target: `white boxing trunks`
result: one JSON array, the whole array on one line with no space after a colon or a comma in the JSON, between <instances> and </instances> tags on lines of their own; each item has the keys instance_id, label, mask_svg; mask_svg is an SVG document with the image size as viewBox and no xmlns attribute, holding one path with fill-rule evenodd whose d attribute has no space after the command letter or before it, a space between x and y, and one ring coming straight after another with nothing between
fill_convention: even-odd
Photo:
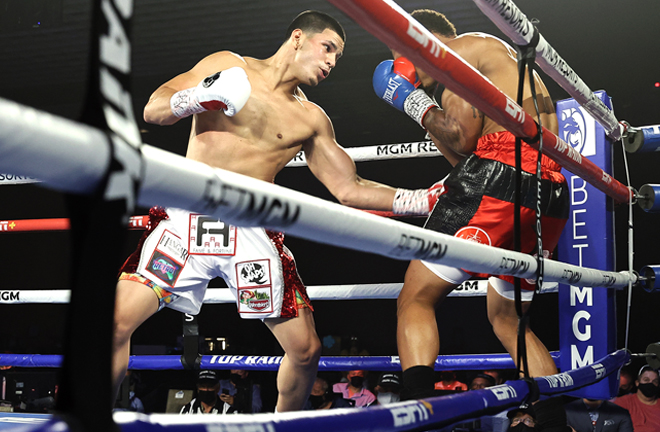
<instances>
[{"instance_id":1,"label":"white boxing trunks","mask_svg":"<svg viewBox=\"0 0 660 432\"><path fill-rule=\"evenodd\" d=\"M215 218L174 208L162 209L155 208L150 211L150 228L143 238L137 250L123 266L120 278L141 282L153 289L161 300L161 305L186 313L195 314L199 313L209 281L217 276L223 278L237 300L238 311L242 318L260 318L292 317L297 315L297 308L312 307L304 287L298 275L293 257L287 248L282 244L283 235L260 228L246 228L229 225Z\"/></svg>"}]
</instances>

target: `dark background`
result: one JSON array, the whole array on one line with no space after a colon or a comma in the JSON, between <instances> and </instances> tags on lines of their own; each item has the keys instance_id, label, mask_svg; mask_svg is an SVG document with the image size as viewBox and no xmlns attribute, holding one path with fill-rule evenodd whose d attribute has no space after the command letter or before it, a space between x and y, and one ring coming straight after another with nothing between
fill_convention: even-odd
<instances>
[{"instance_id":1,"label":"dark background","mask_svg":"<svg viewBox=\"0 0 660 432\"><path fill-rule=\"evenodd\" d=\"M133 81L132 92L135 113L145 142L184 155L190 123L188 119L168 128L145 124L141 118L142 109L152 91L169 78L192 67L202 57L219 50L231 50L243 55L264 58L274 54L284 37L284 31L293 17L305 8L325 11L340 19L348 34L345 54L329 78L316 88L303 88L309 98L323 107L333 121L338 142L345 147L416 141L424 138L418 126L377 99L370 85L373 68L390 54L385 46L332 6L321 0L240 1L236 0L136 0L132 36ZM518 0L517 4L528 17L540 19L538 27L546 39L593 90L605 89L612 98L616 117L637 126L659 124L660 112L660 56L658 19L660 8L656 0L552 0ZM87 0L0 0L0 96L73 119L79 119L86 82L91 2ZM69 288L69 240L67 232L45 233L13 233L0 235L0 289L54 289ZM307 285L389 282L401 282L408 263L288 237L287 246L295 253L300 274ZM361 348L373 355L395 355L396 306L393 300L315 302L318 334L340 336L345 347L351 336L357 337ZM1 305L0 310L0 351L44 354L61 352L66 305ZM504 352L485 319L485 298L449 299L438 312L442 354ZM276 341L259 321L239 320L234 305L205 305L199 319L203 336L229 338L229 352L244 354L280 354ZM442 158L359 163L360 176L398 186L413 188L428 187L448 172L449 164ZM30 184L0 188L0 220L31 218L67 217L61 194ZM508 39L468 0L398 1L404 9L431 8L444 12L460 32L483 31ZM633 293L629 348L635 352L642 352L648 343L658 340L659 295L639 290ZM181 331L180 314L166 309L152 318L135 334L134 345L157 345L171 351ZM635 268L660 262L655 240L659 238L657 217L635 207ZM559 349L556 295L548 294L535 299L532 325L549 349ZM278 184L328 199L333 199L306 168L285 169L277 178ZM657 168L660 156L652 154L628 155L633 187L658 181ZM626 209L616 209L617 237L617 271L627 267ZM617 293L620 348L624 342L626 293ZM614 143L615 177L625 183L621 145ZM555 101L568 95L548 78L544 79ZM140 233L132 232L126 255L133 251ZM211 286L222 286L222 281L213 281Z\"/></svg>"}]
</instances>

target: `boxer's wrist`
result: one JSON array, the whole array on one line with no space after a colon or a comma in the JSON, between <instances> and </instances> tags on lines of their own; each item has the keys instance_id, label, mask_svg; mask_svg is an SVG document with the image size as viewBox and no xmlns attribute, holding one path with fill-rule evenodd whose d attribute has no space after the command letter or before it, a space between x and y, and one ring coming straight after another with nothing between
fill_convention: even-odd
<instances>
[{"instance_id":1,"label":"boxer's wrist","mask_svg":"<svg viewBox=\"0 0 660 432\"><path fill-rule=\"evenodd\" d=\"M420 88L418 88L409 94L407 98L405 99L403 107L405 113L418 123L421 127L425 128L423 122L425 117L432 108L438 107L437 103Z\"/></svg>"},{"instance_id":2,"label":"boxer's wrist","mask_svg":"<svg viewBox=\"0 0 660 432\"><path fill-rule=\"evenodd\" d=\"M207 110L200 104L195 96L196 90L195 86L175 93L170 99L170 107L174 116L181 119Z\"/></svg>"},{"instance_id":3,"label":"boxer's wrist","mask_svg":"<svg viewBox=\"0 0 660 432\"><path fill-rule=\"evenodd\" d=\"M425 189L412 190L400 188L396 190L392 209L393 213L400 215L428 215L430 210L429 196L429 192Z\"/></svg>"}]
</instances>

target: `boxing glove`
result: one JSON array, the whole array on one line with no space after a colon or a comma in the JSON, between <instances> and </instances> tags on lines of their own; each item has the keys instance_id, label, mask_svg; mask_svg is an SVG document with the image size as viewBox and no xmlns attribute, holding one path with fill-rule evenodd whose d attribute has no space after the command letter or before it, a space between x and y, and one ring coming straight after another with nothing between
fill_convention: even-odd
<instances>
[{"instance_id":1,"label":"boxing glove","mask_svg":"<svg viewBox=\"0 0 660 432\"><path fill-rule=\"evenodd\" d=\"M233 67L226 70L218 72L205 78L195 87L177 92L170 98L170 105L172 112L176 117L181 118L209 110L222 110L229 118L241 110L249 98L251 91L251 86L245 70L239 67Z\"/></svg>"},{"instance_id":2,"label":"boxing glove","mask_svg":"<svg viewBox=\"0 0 660 432\"><path fill-rule=\"evenodd\" d=\"M376 68L373 77L372 82L374 90L379 97L384 101L407 114L414 120L423 127L423 119L430 109L437 106L434 100L425 93L423 89L418 88L421 83L418 78L413 64L403 56L395 60L386 60L380 63Z\"/></svg>"},{"instance_id":3,"label":"boxing glove","mask_svg":"<svg viewBox=\"0 0 660 432\"><path fill-rule=\"evenodd\" d=\"M428 189L409 190L407 189L397 189L393 203L393 213L401 215L418 215L427 216L433 209L437 201L439 196L445 193L444 184L444 179L437 182Z\"/></svg>"}]
</instances>

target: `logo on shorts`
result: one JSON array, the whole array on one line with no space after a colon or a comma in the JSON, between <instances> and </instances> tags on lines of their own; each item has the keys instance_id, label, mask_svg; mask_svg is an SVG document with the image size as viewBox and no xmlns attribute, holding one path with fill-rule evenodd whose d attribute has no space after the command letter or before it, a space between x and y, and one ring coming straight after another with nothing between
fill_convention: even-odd
<instances>
[{"instance_id":1,"label":"logo on shorts","mask_svg":"<svg viewBox=\"0 0 660 432\"><path fill-rule=\"evenodd\" d=\"M191 214L188 244L188 250L191 255L234 255L236 248L236 227L226 223L219 219L197 214Z\"/></svg>"},{"instance_id":2,"label":"logo on shorts","mask_svg":"<svg viewBox=\"0 0 660 432\"><path fill-rule=\"evenodd\" d=\"M260 312L270 307L271 301L269 293L267 290L242 290L239 297L239 302L247 307L252 310Z\"/></svg>"},{"instance_id":3,"label":"logo on shorts","mask_svg":"<svg viewBox=\"0 0 660 432\"><path fill-rule=\"evenodd\" d=\"M492 244L490 237L485 230L481 229L482 228L468 226L460 229L456 232L455 237L486 245L491 246Z\"/></svg>"},{"instance_id":4,"label":"logo on shorts","mask_svg":"<svg viewBox=\"0 0 660 432\"><path fill-rule=\"evenodd\" d=\"M268 276L263 266L255 262L251 262L244 265L240 272L240 277L246 282L251 285L261 285L265 284L268 280Z\"/></svg>"},{"instance_id":5,"label":"logo on shorts","mask_svg":"<svg viewBox=\"0 0 660 432\"><path fill-rule=\"evenodd\" d=\"M169 257L156 250L155 250L149 262L147 269L153 274L171 287L178 278L183 267Z\"/></svg>"}]
</instances>

